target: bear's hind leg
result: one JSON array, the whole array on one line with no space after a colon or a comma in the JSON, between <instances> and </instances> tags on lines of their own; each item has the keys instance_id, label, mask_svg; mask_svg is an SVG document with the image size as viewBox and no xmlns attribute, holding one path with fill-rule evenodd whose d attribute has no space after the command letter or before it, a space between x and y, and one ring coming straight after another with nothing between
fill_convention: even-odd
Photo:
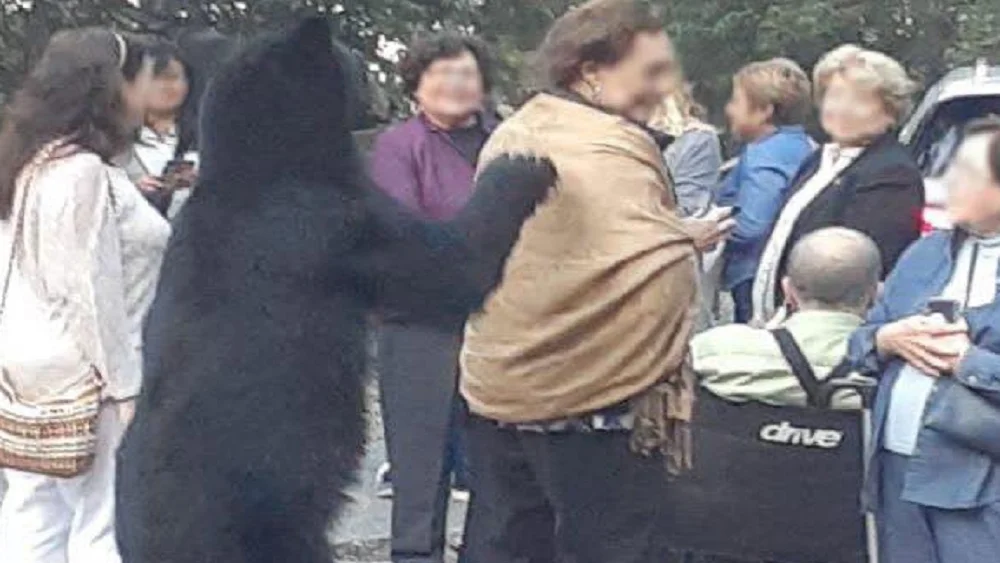
<instances>
[{"instance_id":1,"label":"bear's hind leg","mask_svg":"<svg viewBox=\"0 0 1000 563\"><path fill-rule=\"evenodd\" d=\"M296 477L276 471L259 469L253 476L245 476L241 481L239 499L233 513L234 522L238 525L238 540L242 547L242 561L248 563L331 563L332 555L327 532L333 516L343 499L326 481L315 482L305 476L310 472L304 471Z\"/></svg>"},{"instance_id":2,"label":"bear's hind leg","mask_svg":"<svg viewBox=\"0 0 1000 563\"><path fill-rule=\"evenodd\" d=\"M275 563L284 562L307 563L330 563L332 559L332 552L326 536L326 526L306 523L290 518L283 522L272 521L266 526L255 525L242 540L242 561L249 563Z\"/></svg>"}]
</instances>

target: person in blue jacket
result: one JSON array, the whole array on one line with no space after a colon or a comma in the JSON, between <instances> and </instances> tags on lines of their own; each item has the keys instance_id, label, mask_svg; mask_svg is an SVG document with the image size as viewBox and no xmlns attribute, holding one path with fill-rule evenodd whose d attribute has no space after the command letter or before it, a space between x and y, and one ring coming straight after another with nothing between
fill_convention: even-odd
<instances>
[{"instance_id":1,"label":"person in blue jacket","mask_svg":"<svg viewBox=\"0 0 1000 563\"><path fill-rule=\"evenodd\" d=\"M884 563L978 563L1000 559L1000 458L981 444L1000 440L1000 433L977 436L934 423L934 414L959 406L954 394L942 391L959 384L984 399L985 410L963 412L976 418L981 427L1000 420L1000 305L997 294L1000 281L1000 120L972 123L945 177L949 190L948 212L956 229L936 232L910 245L886 281L883 292L865 323L851 338L848 357L864 372L879 377L879 389L873 413L873 443L864 497L868 509L875 512L879 530L880 560ZM929 313L927 306L932 297L956 301L961 311L957 323Z\"/></svg>"},{"instance_id":2,"label":"person in blue jacket","mask_svg":"<svg viewBox=\"0 0 1000 563\"><path fill-rule=\"evenodd\" d=\"M726 178L719 195L719 205L739 207L740 212L736 217L736 226L727 242L724 254L723 286L732 293L735 304L735 319L739 324L748 322L752 314L752 295L753 279L770 232L781 208L786 191L801 165L815 148L803 125L811 109L811 85L808 77L798 64L788 59L778 58L749 64L734 76L732 96L726 110L732 134L746 145L734 169Z\"/></svg>"}]
</instances>

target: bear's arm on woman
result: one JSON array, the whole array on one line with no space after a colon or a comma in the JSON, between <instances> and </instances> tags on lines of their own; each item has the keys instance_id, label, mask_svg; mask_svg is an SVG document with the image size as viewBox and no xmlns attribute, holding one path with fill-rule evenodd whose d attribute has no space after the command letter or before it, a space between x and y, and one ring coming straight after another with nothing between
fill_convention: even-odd
<instances>
[{"instance_id":1,"label":"bear's arm on woman","mask_svg":"<svg viewBox=\"0 0 1000 563\"><path fill-rule=\"evenodd\" d=\"M478 177L473 198L454 220L438 223L419 220L381 190L368 189L366 204L367 217L361 239L363 247L353 268L361 281L364 291L378 309L419 322L450 327L461 324L467 315L477 309L500 280L504 262L516 240L522 224L555 183L556 173L551 163L544 159L502 156L492 161Z\"/></svg>"}]
</instances>

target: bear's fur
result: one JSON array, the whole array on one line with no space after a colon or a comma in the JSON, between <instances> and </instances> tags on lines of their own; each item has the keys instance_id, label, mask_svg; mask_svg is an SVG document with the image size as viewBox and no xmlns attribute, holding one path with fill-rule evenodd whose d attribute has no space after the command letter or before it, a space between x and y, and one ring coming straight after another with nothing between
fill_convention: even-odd
<instances>
[{"instance_id":1,"label":"bear's fur","mask_svg":"<svg viewBox=\"0 0 1000 563\"><path fill-rule=\"evenodd\" d=\"M309 20L290 32L256 41L224 66L207 92L202 121L202 160L200 185L179 217L145 332L145 380L134 420L119 452L117 534L125 563L328 563L331 557L326 534L344 502L343 494L364 451L363 380L366 364L366 317L375 307L444 329L455 329L496 284L520 226L555 179L549 162L517 157L500 157L481 174L471 203L453 222L436 224L419 221L369 184L349 134L353 116L360 113L357 72L346 49L331 43L329 26L322 20Z\"/></svg>"}]
</instances>

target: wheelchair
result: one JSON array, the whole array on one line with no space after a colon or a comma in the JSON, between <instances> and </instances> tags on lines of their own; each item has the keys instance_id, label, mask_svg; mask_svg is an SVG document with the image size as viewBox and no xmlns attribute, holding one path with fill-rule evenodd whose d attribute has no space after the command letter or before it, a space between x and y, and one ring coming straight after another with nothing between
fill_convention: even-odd
<instances>
[{"instance_id":1,"label":"wheelchair","mask_svg":"<svg viewBox=\"0 0 1000 563\"><path fill-rule=\"evenodd\" d=\"M666 538L672 549L682 553L723 557L752 562L773 561L784 563L874 563L878 560L873 517L864 515L860 503L875 381L867 377L831 375L825 382L818 382L809 367L790 357L790 363L808 397L808 407L777 407L755 402L732 403L700 388L692 425L693 469L672 479L666 488ZM862 411L829 411L834 393L856 392L862 399Z\"/></svg>"}]
</instances>

